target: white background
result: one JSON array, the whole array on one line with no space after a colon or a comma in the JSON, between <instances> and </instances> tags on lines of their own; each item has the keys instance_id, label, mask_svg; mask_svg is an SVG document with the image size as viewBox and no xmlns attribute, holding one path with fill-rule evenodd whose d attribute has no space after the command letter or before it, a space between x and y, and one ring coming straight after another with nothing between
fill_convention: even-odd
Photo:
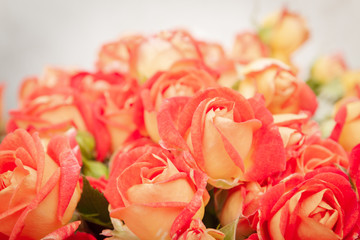
<instances>
[{"instance_id":1,"label":"white background","mask_svg":"<svg viewBox=\"0 0 360 240\"><path fill-rule=\"evenodd\" d=\"M165 0L148 1L130 0L55 0L0 0L0 82L6 82L5 106L8 110L17 106L16 100L19 84L24 77L41 74L44 66L80 67L92 71L97 52L102 44L113 40L125 33L139 32L150 33L176 27L188 28L196 38L220 42L230 49L235 34L243 30L252 29L268 14L284 6L301 14L307 20L311 33L310 39L294 56L297 64L301 67L302 75L305 78L311 64L316 57L322 54L337 52L342 52L347 60L349 66L353 68L360 68L359 58L360 54L360 1L352 0L295 0L291 1L249 0L183 0L179 1Z\"/></svg>"}]
</instances>

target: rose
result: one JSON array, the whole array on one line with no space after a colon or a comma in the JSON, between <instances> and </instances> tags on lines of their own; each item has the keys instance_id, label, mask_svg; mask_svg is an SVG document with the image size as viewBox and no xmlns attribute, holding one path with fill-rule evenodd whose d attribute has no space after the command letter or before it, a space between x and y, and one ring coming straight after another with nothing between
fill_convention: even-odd
<instances>
[{"instance_id":1,"label":"rose","mask_svg":"<svg viewBox=\"0 0 360 240\"><path fill-rule=\"evenodd\" d=\"M340 80L341 84L342 84L345 91L345 96L358 96L359 94L360 75L360 71L357 71L353 70L351 71L346 71L342 76Z\"/></svg>"},{"instance_id":2,"label":"rose","mask_svg":"<svg viewBox=\"0 0 360 240\"><path fill-rule=\"evenodd\" d=\"M145 37L141 35L129 35L127 36L123 36L116 41L108 43L102 46L101 50L99 52L97 61L96 66L99 71L106 73L120 72L121 73L127 73L131 72L133 66L134 58L134 53L135 49L141 42L145 40Z\"/></svg>"},{"instance_id":3,"label":"rose","mask_svg":"<svg viewBox=\"0 0 360 240\"><path fill-rule=\"evenodd\" d=\"M176 159L170 155L168 151L157 147L146 146L134 149L119 156L113 163L109 178L109 182L104 193L110 204L110 217L121 220L125 223L127 228L141 239L176 239L189 227L191 220L197 218L201 219L203 215L204 207L208 200L208 196L205 188L207 179L205 175L199 172L188 169L184 164L185 159L179 155Z\"/></svg>"},{"instance_id":4,"label":"rose","mask_svg":"<svg viewBox=\"0 0 360 240\"><path fill-rule=\"evenodd\" d=\"M197 44L197 43L189 33L182 30L176 30L174 31L167 31L161 32L154 36L148 38L140 43L135 50L134 72L136 76L141 82L145 82L149 78L159 71L163 71L169 69L174 62L183 59L201 59L201 53Z\"/></svg>"},{"instance_id":5,"label":"rose","mask_svg":"<svg viewBox=\"0 0 360 240\"><path fill-rule=\"evenodd\" d=\"M360 99L355 97L351 98L347 98L340 102L338 109L336 113L335 118L336 125L335 125L330 137L332 139L339 142L344 148L346 151L350 152L353 147L360 143L360 134L358 133L360 124Z\"/></svg>"},{"instance_id":6,"label":"rose","mask_svg":"<svg viewBox=\"0 0 360 240\"><path fill-rule=\"evenodd\" d=\"M158 115L158 125L162 144L170 149L190 150L195 159L196 163L188 163L193 167L197 167L209 176L209 183L217 187L228 188L238 185L242 181L259 181L277 172L284 170L285 164L285 157L283 144L278 131L272 124L273 119L261 100L256 98L247 100L240 94L230 89L221 87L202 91L189 100L185 98L171 98L163 104Z\"/></svg>"},{"instance_id":7,"label":"rose","mask_svg":"<svg viewBox=\"0 0 360 240\"><path fill-rule=\"evenodd\" d=\"M260 205L258 233L260 239L348 239L352 239L351 232L358 219L359 211L355 193L352 189L347 176L339 170L335 168L321 168L305 175L305 177L294 176L286 181L280 183L267 191L262 198Z\"/></svg>"},{"instance_id":8,"label":"rose","mask_svg":"<svg viewBox=\"0 0 360 240\"><path fill-rule=\"evenodd\" d=\"M127 76L115 73L109 74L105 74L101 72L94 73L84 72L80 72L72 77L71 82L71 87L84 99L82 109L86 116L89 131L94 135L97 146L98 154L98 158L102 159L110 153L114 152L130 137L140 124L137 113L137 109L134 105L139 101L137 92L139 87L136 80Z\"/></svg>"},{"instance_id":9,"label":"rose","mask_svg":"<svg viewBox=\"0 0 360 240\"><path fill-rule=\"evenodd\" d=\"M233 222L238 219L236 234L236 239L246 239L250 235L256 231L256 226L258 218L257 214L258 212L261 197L265 191L265 187L261 187L259 183L255 182L251 182L241 185L229 190L224 203L220 210L221 210L219 218L222 226L225 226ZM215 194L215 200L218 196L218 194Z\"/></svg>"},{"instance_id":10,"label":"rose","mask_svg":"<svg viewBox=\"0 0 360 240\"><path fill-rule=\"evenodd\" d=\"M208 73L206 68L200 66L197 68L186 65L181 68L180 69L177 63L174 67L175 69L157 74L148 81L145 84L141 94L144 107L144 120L146 129L153 141L158 142L160 139L156 119L157 113L163 101L168 98L178 96L193 96L196 92L211 87L217 86L214 78Z\"/></svg>"},{"instance_id":11,"label":"rose","mask_svg":"<svg viewBox=\"0 0 360 240\"><path fill-rule=\"evenodd\" d=\"M349 164L349 160L347 154L340 144L330 139L322 139L318 138L315 142L305 146L303 150L301 151L300 155L296 160L297 165L296 172L304 174L312 171L317 168L329 166L340 166L347 169Z\"/></svg>"},{"instance_id":12,"label":"rose","mask_svg":"<svg viewBox=\"0 0 360 240\"><path fill-rule=\"evenodd\" d=\"M17 239L23 237L29 239L39 239L45 236L68 223L71 218L80 197L81 191L78 183L80 170L79 163L69 144L68 139L63 136L58 136L51 139L48 145L46 154L37 134L30 135L24 130L20 129L7 135L0 146L0 179L1 183L0 196L1 201L0 214L0 234L4 235L12 239Z\"/></svg>"},{"instance_id":13,"label":"rose","mask_svg":"<svg viewBox=\"0 0 360 240\"><path fill-rule=\"evenodd\" d=\"M207 229L205 225L198 219L193 219L191 222L189 229L188 229L180 236L179 240L223 240L225 236L225 234L217 230L213 229Z\"/></svg>"},{"instance_id":14,"label":"rose","mask_svg":"<svg viewBox=\"0 0 360 240\"><path fill-rule=\"evenodd\" d=\"M343 55L338 54L336 55L322 56L315 61L311 69L310 76L311 80L312 80L320 84L327 84L331 82L332 81L340 79L347 69L347 67L345 61L342 56Z\"/></svg>"},{"instance_id":15,"label":"rose","mask_svg":"<svg viewBox=\"0 0 360 240\"><path fill-rule=\"evenodd\" d=\"M261 58L268 57L269 57L269 50L267 46L262 42L257 34L250 32L243 32L245 33L241 33L236 36L232 51L232 58L237 62L241 64L248 64L254 60Z\"/></svg>"},{"instance_id":16,"label":"rose","mask_svg":"<svg viewBox=\"0 0 360 240\"><path fill-rule=\"evenodd\" d=\"M271 56L279 59L287 63L290 63L290 54L293 52L308 39L309 33L305 20L299 15L295 13L291 12L284 8L282 11L273 14L266 18L259 30L259 35L261 39L266 45L270 47L271 51Z\"/></svg>"},{"instance_id":17,"label":"rose","mask_svg":"<svg viewBox=\"0 0 360 240\"><path fill-rule=\"evenodd\" d=\"M238 91L246 97L251 97L258 93L260 93L264 95L266 106L273 114L284 113L298 113L302 110L307 111L312 114L314 113L317 107L317 103L316 96L308 86L294 75L288 66L279 61L272 59L259 59L244 67L242 71L243 79L240 83Z\"/></svg>"}]
</instances>

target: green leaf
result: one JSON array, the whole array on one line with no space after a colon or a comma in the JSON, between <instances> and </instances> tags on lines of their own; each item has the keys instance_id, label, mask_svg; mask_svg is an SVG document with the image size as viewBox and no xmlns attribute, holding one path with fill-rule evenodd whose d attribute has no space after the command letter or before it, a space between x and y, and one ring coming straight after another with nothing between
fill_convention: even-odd
<instances>
[{"instance_id":1,"label":"green leaf","mask_svg":"<svg viewBox=\"0 0 360 240\"><path fill-rule=\"evenodd\" d=\"M89 132L85 131L78 131L76 136L76 140L80 148L82 156L89 159L93 158L94 154L95 142L94 138Z\"/></svg>"},{"instance_id":2,"label":"green leaf","mask_svg":"<svg viewBox=\"0 0 360 240\"><path fill-rule=\"evenodd\" d=\"M109 203L102 193L92 187L86 178L87 177L83 177L83 190L80 201L77 206L77 210L81 217L87 221L109 228L113 228L109 214L108 207Z\"/></svg>"},{"instance_id":3,"label":"green leaf","mask_svg":"<svg viewBox=\"0 0 360 240\"><path fill-rule=\"evenodd\" d=\"M84 175L93 177L98 178L105 176L105 178L108 178L109 176L109 170L107 166L105 164L95 160L90 160L84 157L82 157L83 164L82 171Z\"/></svg>"},{"instance_id":4,"label":"green leaf","mask_svg":"<svg viewBox=\"0 0 360 240\"><path fill-rule=\"evenodd\" d=\"M220 231L224 233L225 235L225 236L224 240L236 240L236 231L239 219L236 219L236 220L232 222L220 229Z\"/></svg>"}]
</instances>

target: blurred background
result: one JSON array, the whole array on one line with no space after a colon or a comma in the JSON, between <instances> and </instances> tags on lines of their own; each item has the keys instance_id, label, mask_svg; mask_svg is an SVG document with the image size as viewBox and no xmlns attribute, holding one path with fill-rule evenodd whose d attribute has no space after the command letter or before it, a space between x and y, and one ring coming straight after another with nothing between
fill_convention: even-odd
<instances>
[{"instance_id":1,"label":"blurred background","mask_svg":"<svg viewBox=\"0 0 360 240\"><path fill-rule=\"evenodd\" d=\"M41 75L45 66L53 66L69 68L77 67L89 70L93 69L97 53L103 43L113 41L123 34L134 33L154 33L158 31L179 27L188 29L196 38L212 41L216 41L224 45L226 49L230 50L236 33L247 30L255 29L265 16L285 6L291 10L299 13L306 19L311 34L309 39L294 55L294 62L300 67L300 76L305 79L311 65L317 56L338 52L342 53L350 68L360 68L359 58L360 54L360 34L357 26L360 21L360 1L352 0L291 0L285 1L275 0L271 1L265 0L199 0L195 1L185 0L178 1L172 0L155 0L151 1L129 0L89 0L85 1L75 0L71 1L59 0L33 0L29 1L17 0L0 0L0 82L4 82L6 86L5 95L5 109L9 110L17 107L17 94L20 83L24 77Z\"/></svg>"}]
</instances>

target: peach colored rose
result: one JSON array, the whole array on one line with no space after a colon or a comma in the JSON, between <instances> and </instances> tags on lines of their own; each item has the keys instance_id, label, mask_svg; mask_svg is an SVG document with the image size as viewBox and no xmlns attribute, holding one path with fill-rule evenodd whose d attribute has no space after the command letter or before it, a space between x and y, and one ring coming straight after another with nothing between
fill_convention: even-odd
<instances>
[{"instance_id":1,"label":"peach colored rose","mask_svg":"<svg viewBox=\"0 0 360 240\"><path fill-rule=\"evenodd\" d=\"M232 51L232 58L237 62L244 65L248 64L253 61L260 58L269 57L269 50L267 46L262 42L257 34L250 32L245 32L241 33L236 36Z\"/></svg>"},{"instance_id":2,"label":"peach colored rose","mask_svg":"<svg viewBox=\"0 0 360 240\"><path fill-rule=\"evenodd\" d=\"M314 113L317 107L317 103L316 96L308 86L294 75L288 66L277 60L271 59L259 59L244 67L242 71L243 79L240 83L238 91L246 97L251 97L258 93L260 93L264 95L266 106L273 114L284 113L298 113L302 110L307 111L312 114Z\"/></svg>"},{"instance_id":3,"label":"peach colored rose","mask_svg":"<svg viewBox=\"0 0 360 240\"><path fill-rule=\"evenodd\" d=\"M158 131L157 122L156 117L162 103L165 99L178 96L192 96L199 91L211 87L217 86L214 78L203 68L191 68L187 67L180 70L176 65L176 70L171 70L157 74L144 84L144 88L141 92L142 100L144 107L144 120L146 129L153 141L157 143L160 139Z\"/></svg>"},{"instance_id":4,"label":"peach colored rose","mask_svg":"<svg viewBox=\"0 0 360 240\"><path fill-rule=\"evenodd\" d=\"M352 231L358 219L359 211L355 193L353 190L346 174L335 168L321 168L304 175L306 177L294 176L268 190L264 195L260 203L259 223L258 230L259 239L327 239L355 239Z\"/></svg>"},{"instance_id":5,"label":"peach colored rose","mask_svg":"<svg viewBox=\"0 0 360 240\"><path fill-rule=\"evenodd\" d=\"M334 80L340 79L347 69L347 67L344 59L342 55L338 54L335 55L323 56L317 59L314 63L311 69L310 76L311 79L320 84L326 84Z\"/></svg>"},{"instance_id":6,"label":"peach colored rose","mask_svg":"<svg viewBox=\"0 0 360 240\"><path fill-rule=\"evenodd\" d=\"M256 226L258 218L257 213L260 206L260 200L262 196L265 191L265 188L260 186L260 184L256 182L250 182L243 185L238 186L230 190L228 194L224 204L221 210L219 218L222 226L224 226L231 223L239 218L236 233L236 239L245 239L253 233L256 232Z\"/></svg>"},{"instance_id":7,"label":"peach colored rose","mask_svg":"<svg viewBox=\"0 0 360 240\"><path fill-rule=\"evenodd\" d=\"M135 49L139 44L145 40L145 36L133 34L135 35L131 35L123 36L116 41L108 43L102 46L101 50L99 51L98 58L96 65L97 69L102 72L107 73L111 73L115 72L126 73L130 72L135 59L134 58L134 53Z\"/></svg>"},{"instance_id":8,"label":"peach colored rose","mask_svg":"<svg viewBox=\"0 0 360 240\"><path fill-rule=\"evenodd\" d=\"M295 171L299 173L305 174L314 170L321 167L332 166L340 166L347 169L349 165L349 160L346 152L341 145L334 141L330 139L319 139L314 142L310 144L305 146L303 150L300 152L300 156L296 159L297 167Z\"/></svg>"},{"instance_id":9,"label":"peach colored rose","mask_svg":"<svg viewBox=\"0 0 360 240\"><path fill-rule=\"evenodd\" d=\"M230 89L220 87L201 91L192 98L171 98L163 104L158 116L158 125L162 144L170 149L181 149L190 151L194 156L196 163L190 163L192 167L197 167L209 176L209 183L217 187L228 188L238 185L243 181L253 181L260 180L285 169L285 155L282 141L278 129L272 125L272 116L265 107L263 101L257 97L247 100L240 94Z\"/></svg>"},{"instance_id":10,"label":"peach colored rose","mask_svg":"<svg viewBox=\"0 0 360 240\"><path fill-rule=\"evenodd\" d=\"M336 113L335 120L336 124L331 134L330 138L334 140L339 142L344 148L349 153L353 147L360 143L360 134L359 130L360 122L360 99L355 97L351 98L346 98L339 104L338 109Z\"/></svg>"},{"instance_id":11,"label":"peach colored rose","mask_svg":"<svg viewBox=\"0 0 360 240\"><path fill-rule=\"evenodd\" d=\"M282 11L274 13L265 19L259 30L259 35L261 39L271 50L271 56L290 64L290 55L308 39L309 35L309 31L307 27L304 19L299 15L284 8Z\"/></svg>"},{"instance_id":12,"label":"peach colored rose","mask_svg":"<svg viewBox=\"0 0 360 240\"><path fill-rule=\"evenodd\" d=\"M201 59L201 53L197 43L188 32L181 30L176 30L174 31L164 31L146 39L135 49L135 62L133 70L140 82L144 82L151 77L157 72L166 70L170 68L172 64L181 59Z\"/></svg>"},{"instance_id":13,"label":"peach colored rose","mask_svg":"<svg viewBox=\"0 0 360 240\"><path fill-rule=\"evenodd\" d=\"M137 126L142 124L138 121L137 109L135 105L138 101L138 91L139 87L136 80L117 73L107 74L99 72L95 73L81 72L72 77L71 82L71 86L84 100L85 104L81 106L89 127L89 131L94 135L97 146L99 157L101 159L110 153L114 152L137 130Z\"/></svg>"},{"instance_id":14,"label":"peach colored rose","mask_svg":"<svg viewBox=\"0 0 360 240\"><path fill-rule=\"evenodd\" d=\"M51 139L47 147L47 152L45 153L42 143L37 134L32 135L21 129L7 135L0 146L0 197L1 201L0 212L0 233L6 236L10 239L39 239L62 227L70 221L81 194L81 190L78 183L80 171L79 163L71 148L67 137L62 136L58 136ZM76 231L70 225L68 230Z\"/></svg>"},{"instance_id":15,"label":"peach colored rose","mask_svg":"<svg viewBox=\"0 0 360 240\"><path fill-rule=\"evenodd\" d=\"M188 229L180 236L179 240L223 240L225 236L226 235L218 230L212 229L207 229L205 225L198 219L193 219L191 222L189 229Z\"/></svg>"},{"instance_id":16,"label":"peach colored rose","mask_svg":"<svg viewBox=\"0 0 360 240\"><path fill-rule=\"evenodd\" d=\"M184 163L185 159L182 157L190 157L185 155L174 158L168 151L157 147L146 146L134 149L119 156L113 163L108 184L104 193L110 204L110 217L123 221L128 229L138 237L143 240L162 239L178 239L189 227L192 219L202 219L204 207L208 200L206 185L207 177L200 172L189 169Z\"/></svg>"},{"instance_id":17,"label":"peach colored rose","mask_svg":"<svg viewBox=\"0 0 360 240\"><path fill-rule=\"evenodd\" d=\"M358 70L353 70L349 71L346 71L342 76L340 80L340 81L342 84L345 91L345 96L358 96L360 91L360 71Z\"/></svg>"}]
</instances>

